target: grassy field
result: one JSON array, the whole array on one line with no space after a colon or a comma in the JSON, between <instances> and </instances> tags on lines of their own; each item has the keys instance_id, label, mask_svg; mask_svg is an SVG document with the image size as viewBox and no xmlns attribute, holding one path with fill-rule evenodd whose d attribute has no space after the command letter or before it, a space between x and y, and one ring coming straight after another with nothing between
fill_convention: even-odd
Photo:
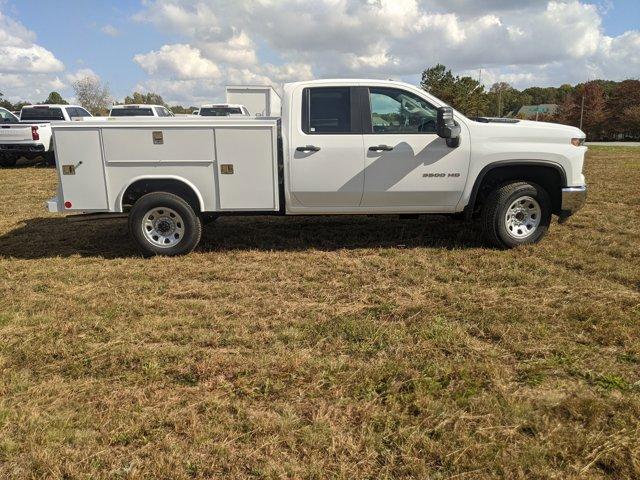
<instances>
[{"instance_id":1,"label":"grassy field","mask_svg":"<svg viewBox=\"0 0 640 480\"><path fill-rule=\"evenodd\" d=\"M591 189L588 205L564 226L552 225L549 236L541 244L512 251L493 250L482 245L475 227L443 217L399 221L396 217L256 218L223 218L206 230L200 249L187 257L142 260L132 247L124 220L76 223L43 212L43 202L55 193L55 175L51 169L30 167L0 170L0 478L143 478L166 479L211 478L591 478L640 479L640 149L593 148L589 153L585 171Z\"/></svg>"}]
</instances>

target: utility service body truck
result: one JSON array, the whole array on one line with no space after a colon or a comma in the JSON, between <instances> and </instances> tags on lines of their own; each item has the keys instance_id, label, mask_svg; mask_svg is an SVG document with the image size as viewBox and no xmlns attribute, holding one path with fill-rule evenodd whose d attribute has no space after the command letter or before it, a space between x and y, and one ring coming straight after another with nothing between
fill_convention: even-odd
<instances>
[{"instance_id":1,"label":"utility service body truck","mask_svg":"<svg viewBox=\"0 0 640 480\"><path fill-rule=\"evenodd\" d=\"M539 122L496 119L469 119L421 89L399 82L373 80L319 80L285 85L281 118L192 117L178 120L171 118L137 118L53 125L59 183L57 197L47 202L50 212L115 213L128 212L130 233L144 255L176 255L190 252L199 243L203 221L219 215L262 213L285 215L348 214L458 214L481 219L485 235L491 243L504 248L541 240L554 214L562 221L582 207L587 195L582 169L585 152L584 133L575 127Z\"/></svg>"}]
</instances>

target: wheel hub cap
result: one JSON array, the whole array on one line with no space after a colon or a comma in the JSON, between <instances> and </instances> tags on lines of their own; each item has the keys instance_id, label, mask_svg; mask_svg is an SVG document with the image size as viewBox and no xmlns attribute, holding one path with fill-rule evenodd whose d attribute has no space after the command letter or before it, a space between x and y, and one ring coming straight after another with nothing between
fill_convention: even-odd
<instances>
[{"instance_id":1,"label":"wheel hub cap","mask_svg":"<svg viewBox=\"0 0 640 480\"><path fill-rule=\"evenodd\" d=\"M170 208L161 207L151 209L144 215L142 225L142 231L146 239L155 246L163 248L169 248L178 244L184 236L185 229L182 217L175 211Z\"/></svg>"},{"instance_id":2,"label":"wheel hub cap","mask_svg":"<svg viewBox=\"0 0 640 480\"><path fill-rule=\"evenodd\" d=\"M526 238L533 234L537 229L540 223L541 217L541 208L538 202L533 197L527 196L522 196L513 201L505 213L505 224L508 234L515 238L520 239Z\"/></svg>"}]
</instances>

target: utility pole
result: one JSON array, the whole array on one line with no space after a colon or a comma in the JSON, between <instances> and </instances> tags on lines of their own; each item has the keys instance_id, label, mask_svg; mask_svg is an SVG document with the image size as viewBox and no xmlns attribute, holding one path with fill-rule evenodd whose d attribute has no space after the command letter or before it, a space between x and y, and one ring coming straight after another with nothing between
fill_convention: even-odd
<instances>
[{"instance_id":1,"label":"utility pole","mask_svg":"<svg viewBox=\"0 0 640 480\"><path fill-rule=\"evenodd\" d=\"M585 84L584 88L583 86L583 92L581 104L580 119L579 127L581 131L582 130L583 120L584 107L585 103L586 85L588 84Z\"/></svg>"}]
</instances>

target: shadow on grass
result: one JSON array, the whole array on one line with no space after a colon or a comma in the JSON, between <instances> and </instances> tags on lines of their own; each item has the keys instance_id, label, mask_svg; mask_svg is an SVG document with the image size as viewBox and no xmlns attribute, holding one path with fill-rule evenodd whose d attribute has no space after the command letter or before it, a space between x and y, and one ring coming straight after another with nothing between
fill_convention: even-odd
<instances>
[{"instance_id":1,"label":"shadow on grass","mask_svg":"<svg viewBox=\"0 0 640 480\"><path fill-rule=\"evenodd\" d=\"M18 159L15 165L11 166L0 166L0 170L22 169L27 168L48 168L53 169L56 167L48 164L46 159L42 155L34 158L29 159L22 157Z\"/></svg>"},{"instance_id":2,"label":"shadow on grass","mask_svg":"<svg viewBox=\"0 0 640 480\"><path fill-rule=\"evenodd\" d=\"M311 249L324 250L371 248L475 248L483 245L478 231L473 225L445 216L426 216L413 220L404 220L394 216L272 217L268 216L248 217L229 217L220 217L217 222L204 227L203 236L197 251L203 252L246 250L299 251ZM76 255L109 258L136 257L138 253L128 233L127 221L123 218L115 218L76 222L72 222L62 217L31 219L0 237L0 258L7 257L30 259Z\"/></svg>"}]
</instances>

